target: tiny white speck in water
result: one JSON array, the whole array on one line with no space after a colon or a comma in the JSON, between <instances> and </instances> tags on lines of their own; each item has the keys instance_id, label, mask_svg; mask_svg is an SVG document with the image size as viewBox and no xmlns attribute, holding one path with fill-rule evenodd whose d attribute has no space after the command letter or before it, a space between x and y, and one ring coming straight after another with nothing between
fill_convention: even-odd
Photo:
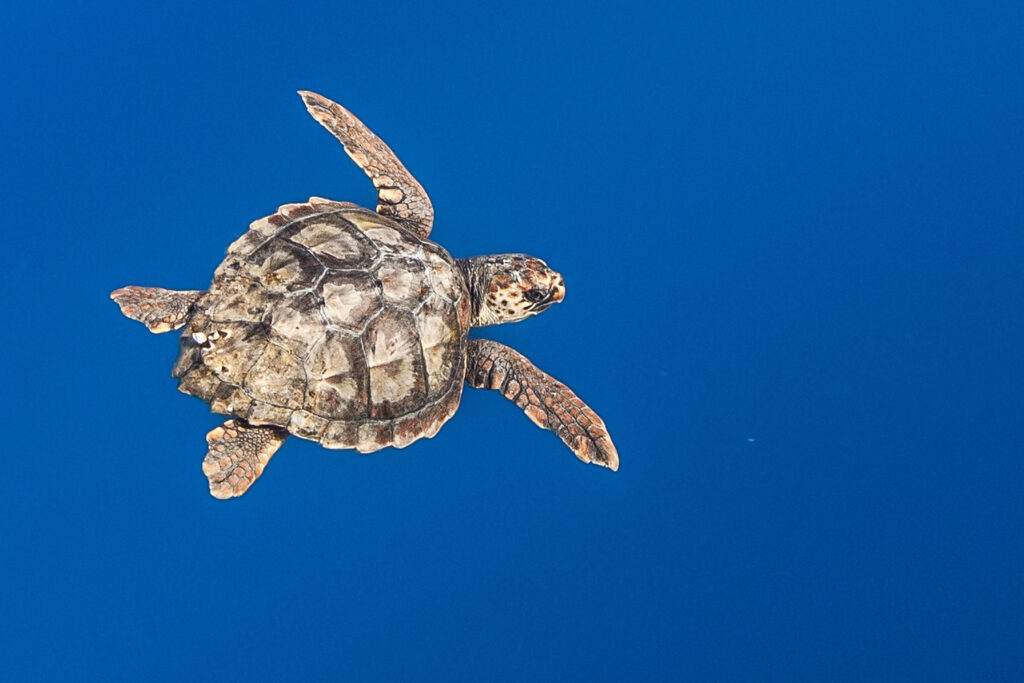
<instances>
[{"instance_id":1,"label":"tiny white speck in water","mask_svg":"<svg viewBox=\"0 0 1024 683\"><path fill-rule=\"evenodd\" d=\"M749 437L745 440L749 443L753 443L757 440L756 439L752 437Z\"/></svg>"}]
</instances>

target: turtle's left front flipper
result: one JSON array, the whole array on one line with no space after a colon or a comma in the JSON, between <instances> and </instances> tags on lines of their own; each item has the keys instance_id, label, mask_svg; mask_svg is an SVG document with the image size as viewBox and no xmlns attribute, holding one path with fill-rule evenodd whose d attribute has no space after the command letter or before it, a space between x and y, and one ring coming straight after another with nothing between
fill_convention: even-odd
<instances>
[{"instance_id":1,"label":"turtle's left front flipper","mask_svg":"<svg viewBox=\"0 0 1024 683\"><path fill-rule=\"evenodd\" d=\"M509 347L490 340L474 339L469 341L466 381L473 387L500 390L505 397L516 403L536 425L555 432L580 460L617 470L620 460L602 419L565 385L534 366L526 357Z\"/></svg>"},{"instance_id":2,"label":"turtle's left front flipper","mask_svg":"<svg viewBox=\"0 0 1024 683\"><path fill-rule=\"evenodd\" d=\"M399 221L420 237L428 238L433 225L434 211L428 195L420 184L405 167L386 143L369 130L361 121L341 105L311 91L299 91L309 113L341 142L347 154L364 172L372 181L378 193L377 212Z\"/></svg>"},{"instance_id":3,"label":"turtle's left front flipper","mask_svg":"<svg viewBox=\"0 0 1024 683\"><path fill-rule=\"evenodd\" d=\"M110 296L118 305L125 316L145 324L152 333L167 332L182 327L187 321L195 304L204 292L195 290L178 291L152 287L129 286L113 291Z\"/></svg>"}]
</instances>

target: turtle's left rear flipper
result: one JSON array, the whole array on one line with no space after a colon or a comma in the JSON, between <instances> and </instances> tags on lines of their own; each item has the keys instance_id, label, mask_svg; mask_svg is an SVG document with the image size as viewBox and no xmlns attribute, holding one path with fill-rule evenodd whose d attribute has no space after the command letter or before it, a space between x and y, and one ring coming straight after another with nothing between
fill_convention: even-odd
<instances>
[{"instance_id":1,"label":"turtle's left rear flipper","mask_svg":"<svg viewBox=\"0 0 1024 683\"><path fill-rule=\"evenodd\" d=\"M241 419L231 419L207 434L209 449L202 466L203 472L208 478L211 495L221 500L242 495L261 474L272 456L288 436L287 430L273 426L253 426Z\"/></svg>"},{"instance_id":2,"label":"turtle's left rear flipper","mask_svg":"<svg viewBox=\"0 0 1024 683\"><path fill-rule=\"evenodd\" d=\"M161 333L180 328L186 323L192 312L193 306L204 292L195 290L176 291L153 287L130 286L113 291L110 296L119 306L124 315L134 320L144 323L152 333Z\"/></svg>"}]
</instances>

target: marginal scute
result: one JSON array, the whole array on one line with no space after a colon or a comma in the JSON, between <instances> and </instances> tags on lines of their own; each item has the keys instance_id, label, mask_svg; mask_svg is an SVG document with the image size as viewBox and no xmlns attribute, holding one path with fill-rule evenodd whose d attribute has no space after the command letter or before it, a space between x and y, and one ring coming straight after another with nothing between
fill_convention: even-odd
<instances>
[{"instance_id":1,"label":"marginal scute","mask_svg":"<svg viewBox=\"0 0 1024 683\"><path fill-rule=\"evenodd\" d=\"M438 418L442 423L445 422L453 416L459 406L463 385L460 381L445 397L440 400L440 413Z\"/></svg>"},{"instance_id":2,"label":"marginal scute","mask_svg":"<svg viewBox=\"0 0 1024 683\"><path fill-rule=\"evenodd\" d=\"M248 231L241 236L230 245L227 250L228 256L246 257L276 233L278 228L271 219L276 215L272 215L252 222Z\"/></svg>"},{"instance_id":3,"label":"marginal scute","mask_svg":"<svg viewBox=\"0 0 1024 683\"><path fill-rule=\"evenodd\" d=\"M370 453L381 449L391 444L393 440L392 423L388 422L366 422L359 425L357 431L356 450L362 453Z\"/></svg>"},{"instance_id":4,"label":"marginal scute","mask_svg":"<svg viewBox=\"0 0 1024 683\"><path fill-rule=\"evenodd\" d=\"M318 208L307 202L301 203L285 204L280 206L277 213L281 214L293 220L301 219L321 212Z\"/></svg>"},{"instance_id":5,"label":"marginal scute","mask_svg":"<svg viewBox=\"0 0 1024 683\"><path fill-rule=\"evenodd\" d=\"M291 416L288 426L290 432L300 437L312 440L319 440L330 422L327 419L304 410L296 410Z\"/></svg>"},{"instance_id":6,"label":"marginal scute","mask_svg":"<svg viewBox=\"0 0 1024 683\"><path fill-rule=\"evenodd\" d=\"M392 445L397 448L404 448L422 437L424 432L420 414L416 413L396 420L393 426L393 441Z\"/></svg>"},{"instance_id":7,"label":"marginal scute","mask_svg":"<svg viewBox=\"0 0 1024 683\"><path fill-rule=\"evenodd\" d=\"M354 448L358 440L358 423L341 420L336 420L329 423L320 441L325 447L335 449L347 449Z\"/></svg>"},{"instance_id":8,"label":"marginal scute","mask_svg":"<svg viewBox=\"0 0 1024 683\"><path fill-rule=\"evenodd\" d=\"M262 402L254 402L247 416L248 421L255 425L275 425L279 426L289 424L290 418L293 411L290 409Z\"/></svg>"},{"instance_id":9,"label":"marginal scute","mask_svg":"<svg viewBox=\"0 0 1024 683\"><path fill-rule=\"evenodd\" d=\"M431 438L437 434L444 422L440 419L441 411L440 405L436 403L431 403L426 406L418 413L418 417L423 430L423 436L427 438Z\"/></svg>"},{"instance_id":10,"label":"marginal scute","mask_svg":"<svg viewBox=\"0 0 1024 683\"><path fill-rule=\"evenodd\" d=\"M327 210L329 209L337 211L342 210L364 210L360 206L354 203L346 201L340 201L328 199L316 196L311 196L308 201L309 204L321 210Z\"/></svg>"},{"instance_id":11,"label":"marginal scute","mask_svg":"<svg viewBox=\"0 0 1024 683\"><path fill-rule=\"evenodd\" d=\"M469 296L463 296L459 301L457 305L457 311L459 328L465 330L469 329L471 325L472 313L472 303Z\"/></svg>"}]
</instances>

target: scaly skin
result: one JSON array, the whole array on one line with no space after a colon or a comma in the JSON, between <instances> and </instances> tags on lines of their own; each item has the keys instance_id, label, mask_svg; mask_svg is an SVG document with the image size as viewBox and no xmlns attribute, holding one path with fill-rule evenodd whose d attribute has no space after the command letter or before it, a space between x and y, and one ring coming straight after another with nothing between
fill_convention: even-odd
<instances>
[{"instance_id":1,"label":"scaly skin","mask_svg":"<svg viewBox=\"0 0 1024 683\"><path fill-rule=\"evenodd\" d=\"M210 494L219 499L226 499L242 495L262 473L266 465L288 436L287 430L271 426L252 426L241 420L231 419L207 434L209 449L201 467L209 480Z\"/></svg>"},{"instance_id":2,"label":"scaly skin","mask_svg":"<svg viewBox=\"0 0 1024 683\"><path fill-rule=\"evenodd\" d=\"M125 316L143 323L152 333L162 333L177 329L183 326L192 313L192 307L204 292L193 290L177 291L154 287L129 286L113 291L110 296L118 305Z\"/></svg>"},{"instance_id":3,"label":"scaly skin","mask_svg":"<svg viewBox=\"0 0 1024 683\"><path fill-rule=\"evenodd\" d=\"M428 195L416 179L411 175L389 147L357 118L342 106L318 94L307 91L299 91L310 114L342 143L347 154L364 172L372 181L378 193L377 213L400 221L418 236L425 238L429 236L433 223L434 211Z\"/></svg>"},{"instance_id":4,"label":"scaly skin","mask_svg":"<svg viewBox=\"0 0 1024 683\"><path fill-rule=\"evenodd\" d=\"M507 398L515 403L539 427L553 431L573 452L580 460L617 470L619 463L617 451L601 418L565 385L534 366L526 357L509 347L490 340L474 339L469 341L466 381L475 388L497 389Z\"/></svg>"}]
</instances>

